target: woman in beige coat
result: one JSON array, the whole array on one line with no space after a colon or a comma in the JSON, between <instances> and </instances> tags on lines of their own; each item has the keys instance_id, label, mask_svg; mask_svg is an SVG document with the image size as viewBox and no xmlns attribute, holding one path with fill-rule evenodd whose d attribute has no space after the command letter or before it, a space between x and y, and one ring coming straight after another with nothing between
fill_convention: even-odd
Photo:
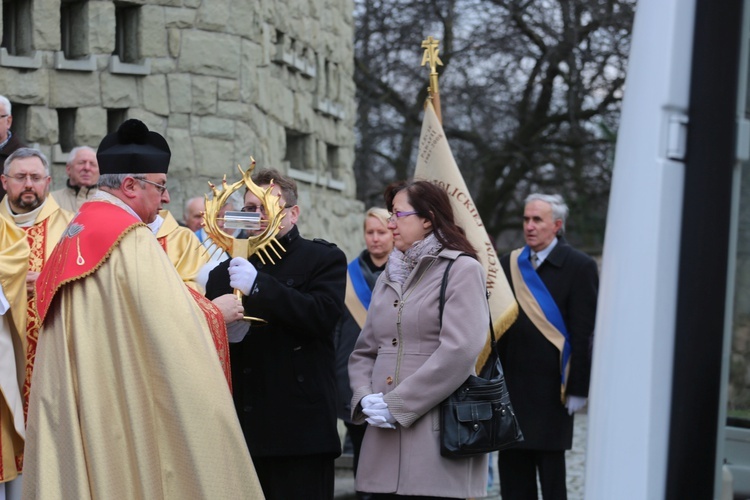
<instances>
[{"instance_id":1,"label":"woman in beige coat","mask_svg":"<svg viewBox=\"0 0 750 500\"><path fill-rule=\"evenodd\" d=\"M386 206L391 213L388 226L393 233L395 248L374 290L366 322L349 361L349 375L353 392L352 407L353 422L368 422L362 447L357 477L357 490L374 494L373 499L415 495L424 498L462 498L486 496L487 456L459 459L441 457L439 441L439 404L475 371L474 365L486 339L488 314L483 267L476 259L476 252L455 222L447 193L425 180L390 184L385 193ZM440 284L448 262L455 259L449 275L441 328L438 308Z\"/></svg>"}]
</instances>

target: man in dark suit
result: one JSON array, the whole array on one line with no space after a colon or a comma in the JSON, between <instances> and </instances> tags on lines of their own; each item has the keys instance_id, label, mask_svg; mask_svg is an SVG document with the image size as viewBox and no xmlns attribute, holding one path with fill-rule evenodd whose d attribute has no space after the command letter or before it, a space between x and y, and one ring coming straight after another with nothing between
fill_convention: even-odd
<instances>
[{"instance_id":1,"label":"man in dark suit","mask_svg":"<svg viewBox=\"0 0 750 500\"><path fill-rule=\"evenodd\" d=\"M568 245L562 238L568 209L560 195L531 194L525 201L523 224L526 246L502 257L501 263L519 303L519 317L499 341L499 350L511 399L525 439L518 447L498 453L502 500L537 500L537 470L544 500L563 500L567 499L565 460L565 450L572 448L573 414L584 406L588 395L591 361L591 348L595 319L598 284L598 268L593 259Z\"/></svg>"},{"instance_id":2,"label":"man in dark suit","mask_svg":"<svg viewBox=\"0 0 750 500\"><path fill-rule=\"evenodd\" d=\"M254 174L253 181L264 189L272 184L285 214L277 239L285 249L275 263L262 264L256 253L249 260L239 257L222 262L209 275L205 296L212 299L236 288L244 292L243 303L247 315L268 320L268 325L252 326L246 335L235 337L236 332L229 331L234 403L266 499L332 499L334 491L334 459L342 453L336 422L336 407L334 329L343 311L347 263L344 253L334 245L322 240L308 240L301 237L296 225L300 211L296 182L274 170L265 170ZM243 212L260 212L262 219L266 219L263 204L251 191L245 194Z\"/></svg>"}]
</instances>

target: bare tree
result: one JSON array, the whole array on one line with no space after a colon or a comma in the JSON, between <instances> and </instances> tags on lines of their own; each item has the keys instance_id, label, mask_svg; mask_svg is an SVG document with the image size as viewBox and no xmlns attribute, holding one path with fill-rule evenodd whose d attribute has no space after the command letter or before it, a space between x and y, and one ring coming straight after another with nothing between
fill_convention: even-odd
<instances>
[{"instance_id":1,"label":"bare tree","mask_svg":"<svg viewBox=\"0 0 750 500\"><path fill-rule=\"evenodd\" d=\"M355 164L359 199L378 204L384 183L413 174L429 71L421 66L421 41L431 35L441 40L440 87L445 133L489 232L497 237L506 229L519 229L523 198L531 191L558 192L565 196L571 208L570 227L578 243L595 248L601 245L617 126L636 0L356 0L355 78L358 92L357 153Z\"/></svg>"}]
</instances>

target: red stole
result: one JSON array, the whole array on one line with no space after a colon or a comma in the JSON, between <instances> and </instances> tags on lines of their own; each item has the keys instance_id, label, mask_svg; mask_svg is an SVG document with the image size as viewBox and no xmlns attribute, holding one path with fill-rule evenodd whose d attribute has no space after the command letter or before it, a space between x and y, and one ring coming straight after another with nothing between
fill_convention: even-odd
<instances>
[{"instance_id":1,"label":"red stole","mask_svg":"<svg viewBox=\"0 0 750 500\"><path fill-rule=\"evenodd\" d=\"M36 283L36 294L40 323L43 324L54 296L61 286L94 273L108 258L113 248L126 233L136 227L144 224L131 214L116 205L101 201L90 201L82 205L79 211L67 227L60 241L51 254Z\"/></svg>"}]
</instances>

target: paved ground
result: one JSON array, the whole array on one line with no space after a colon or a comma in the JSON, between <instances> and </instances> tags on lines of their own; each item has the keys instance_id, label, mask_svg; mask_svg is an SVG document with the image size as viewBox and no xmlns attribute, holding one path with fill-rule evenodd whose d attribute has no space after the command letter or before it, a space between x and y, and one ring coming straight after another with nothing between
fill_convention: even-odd
<instances>
[{"instance_id":1,"label":"paved ground","mask_svg":"<svg viewBox=\"0 0 750 500\"><path fill-rule=\"evenodd\" d=\"M566 453L568 497L569 500L583 500L584 486L585 457L587 424L587 415L583 413L576 414L573 444L573 448ZM344 455L337 462L337 474L335 488L335 498L339 500L356 499L354 487L354 481L351 470L351 457ZM501 499L497 478L496 459L492 461L494 469L494 481L488 492L487 500L496 500Z\"/></svg>"}]
</instances>

